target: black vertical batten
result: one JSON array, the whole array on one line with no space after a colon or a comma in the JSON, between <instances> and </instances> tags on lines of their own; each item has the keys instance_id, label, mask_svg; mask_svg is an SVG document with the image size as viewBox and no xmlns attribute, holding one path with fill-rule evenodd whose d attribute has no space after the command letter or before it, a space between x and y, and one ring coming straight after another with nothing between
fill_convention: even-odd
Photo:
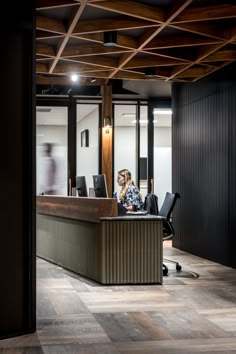
<instances>
[{"instance_id":1,"label":"black vertical batten","mask_svg":"<svg viewBox=\"0 0 236 354\"><path fill-rule=\"evenodd\" d=\"M113 175L112 184L112 190L113 192L115 188L114 177L114 152L115 136L114 132L115 134L114 128L115 124L114 119L115 110L114 112L114 105L112 102L112 177Z\"/></svg>"},{"instance_id":2,"label":"black vertical batten","mask_svg":"<svg viewBox=\"0 0 236 354\"><path fill-rule=\"evenodd\" d=\"M74 179L76 175L76 142L77 136L76 132L77 132L76 111L76 99L71 96L69 99L68 108L68 182L70 178L73 184L74 180ZM69 184L68 186L68 193L69 191Z\"/></svg>"},{"instance_id":3,"label":"black vertical batten","mask_svg":"<svg viewBox=\"0 0 236 354\"><path fill-rule=\"evenodd\" d=\"M104 123L102 115L102 104L99 104L99 149L98 147L99 154L98 158L99 164L99 173L103 172L102 171L102 130Z\"/></svg>"},{"instance_id":4,"label":"black vertical batten","mask_svg":"<svg viewBox=\"0 0 236 354\"><path fill-rule=\"evenodd\" d=\"M236 195L235 188L236 172L235 168L236 154L236 126L235 122L236 110L236 66L233 64L212 75L195 83L173 83L173 104L172 151L173 189L181 194L181 198L174 212L173 218L176 234L173 240L173 246L207 259L236 268L235 251L235 243Z\"/></svg>"},{"instance_id":5,"label":"black vertical batten","mask_svg":"<svg viewBox=\"0 0 236 354\"><path fill-rule=\"evenodd\" d=\"M4 18L8 26L7 32L1 22L0 27L4 35L2 39L3 49L0 58L0 64L2 68L1 81L1 113L3 118L1 122L1 172L0 177L1 187L1 200L2 210L0 214L1 233L0 246L1 285L0 300L0 339L35 332L36 328L36 286L35 223L35 161L36 157L35 138L35 52L34 44L35 38L35 2L31 1L22 13L21 3L16 4L6 3L6 11Z\"/></svg>"},{"instance_id":6,"label":"black vertical batten","mask_svg":"<svg viewBox=\"0 0 236 354\"><path fill-rule=\"evenodd\" d=\"M140 118L141 120L140 113L140 101L138 101L138 103L136 106L136 177L136 184L140 189Z\"/></svg>"},{"instance_id":7,"label":"black vertical batten","mask_svg":"<svg viewBox=\"0 0 236 354\"><path fill-rule=\"evenodd\" d=\"M150 100L148 102L148 127L147 131L148 137L147 156L148 156L147 177L148 183L147 188L149 194L153 189L153 172L154 174L153 161L154 157L153 150L154 138L153 119L153 102L154 101Z\"/></svg>"}]
</instances>

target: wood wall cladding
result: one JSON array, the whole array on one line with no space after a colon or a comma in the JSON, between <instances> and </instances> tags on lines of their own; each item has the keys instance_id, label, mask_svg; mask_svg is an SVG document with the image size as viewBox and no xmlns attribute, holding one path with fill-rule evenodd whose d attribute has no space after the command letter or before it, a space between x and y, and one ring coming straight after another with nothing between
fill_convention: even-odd
<instances>
[{"instance_id":1,"label":"wood wall cladding","mask_svg":"<svg viewBox=\"0 0 236 354\"><path fill-rule=\"evenodd\" d=\"M174 213L174 222L176 234L173 240L173 245L178 248L225 265L236 267L236 262L234 252L236 243L234 238L236 213L236 188L235 184L236 176L236 148L235 144L236 134L235 116L236 112L236 88L235 63L227 68L197 83L191 84L173 84L173 153L172 157L173 169L173 191L178 191L181 196L180 202Z\"/></svg>"},{"instance_id":2,"label":"wood wall cladding","mask_svg":"<svg viewBox=\"0 0 236 354\"><path fill-rule=\"evenodd\" d=\"M102 155L101 164L101 169L103 175L104 173L106 177L108 193L109 197L112 197L112 185L113 177L112 173L113 159L113 140L112 117L112 85L105 85L101 87L102 97L102 125L104 125L104 121L105 117L110 117L111 127L102 127L102 150L101 157Z\"/></svg>"},{"instance_id":3,"label":"wood wall cladding","mask_svg":"<svg viewBox=\"0 0 236 354\"><path fill-rule=\"evenodd\" d=\"M112 181L113 177L112 172L112 160L113 152L112 148L113 144L112 145L113 133L113 128L109 128L108 132L106 128L102 128L102 171L106 176L107 185L108 193L109 197L112 197Z\"/></svg>"}]
</instances>

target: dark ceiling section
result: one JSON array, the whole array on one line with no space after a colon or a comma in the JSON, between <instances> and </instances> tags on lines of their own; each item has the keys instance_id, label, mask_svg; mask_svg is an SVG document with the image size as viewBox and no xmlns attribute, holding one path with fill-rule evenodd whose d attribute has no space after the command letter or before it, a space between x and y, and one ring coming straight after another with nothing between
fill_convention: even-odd
<instances>
[{"instance_id":1,"label":"dark ceiling section","mask_svg":"<svg viewBox=\"0 0 236 354\"><path fill-rule=\"evenodd\" d=\"M236 60L236 6L235 1L204 0L138 0L134 1L112 0L80 0L76 1L56 0L37 0L36 36L36 54L37 92L58 90L60 94L69 90L89 92L100 92L99 87L112 81L135 80L167 82L194 82L220 69ZM70 74L78 74L80 78L80 89L70 83ZM110 37L114 40L105 46L104 39L104 32L105 38Z\"/></svg>"}]
</instances>

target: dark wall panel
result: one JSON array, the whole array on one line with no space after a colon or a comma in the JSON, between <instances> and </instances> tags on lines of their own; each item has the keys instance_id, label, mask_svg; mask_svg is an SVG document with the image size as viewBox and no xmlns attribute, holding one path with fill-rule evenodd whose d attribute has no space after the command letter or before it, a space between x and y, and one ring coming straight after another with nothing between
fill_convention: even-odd
<instances>
[{"instance_id":1,"label":"dark wall panel","mask_svg":"<svg viewBox=\"0 0 236 354\"><path fill-rule=\"evenodd\" d=\"M0 300L0 338L27 333L35 331L36 317L35 272L35 149L34 70L34 30L35 26L34 13L34 1L32 1L22 13L21 3L16 4L6 3L4 19L7 23L7 28L1 23L3 49L0 58L0 65L2 69L1 78L1 138L0 142L1 154L1 172L0 176L1 190L1 204L0 223L1 227L0 250L1 285Z\"/></svg>"},{"instance_id":2,"label":"dark wall panel","mask_svg":"<svg viewBox=\"0 0 236 354\"><path fill-rule=\"evenodd\" d=\"M231 235L235 213L235 160L236 156L235 143L235 115L236 111L235 102L236 89L235 70L235 65L231 65L212 76L195 83L184 84L177 83L173 84L173 155L173 191L179 191L181 198L174 214L174 220L176 231L176 235L173 241L173 246L211 260L227 265L232 265L231 248L234 241Z\"/></svg>"},{"instance_id":3,"label":"dark wall panel","mask_svg":"<svg viewBox=\"0 0 236 354\"><path fill-rule=\"evenodd\" d=\"M230 255L229 264L234 268L236 268L236 239L235 235L236 231L236 86L235 80L233 89L229 88L228 93L228 99L230 110L229 115L230 113L229 137L229 159L228 157L229 165L229 205L228 203L229 211L229 224L228 233L229 239Z\"/></svg>"}]
</instances>

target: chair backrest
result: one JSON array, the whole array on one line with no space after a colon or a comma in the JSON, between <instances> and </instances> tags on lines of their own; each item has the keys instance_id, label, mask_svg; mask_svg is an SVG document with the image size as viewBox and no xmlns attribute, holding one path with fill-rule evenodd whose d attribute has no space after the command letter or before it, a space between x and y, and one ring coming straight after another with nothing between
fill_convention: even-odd
<instances>
[{"instance_id":1,"label":"chair backrest","mask_svg":"<svg viewBox=\"0 0 236 354\"><path fill-rule=\"evenodd\" d=\"M165 217L168 220L170 217L174 207L177 199L181 197L180 196L178 193L173 193L167 192L165 198L158 215Z\"/></svg>"},{"instance_id":2,"label":"chair backrest","mask_svg":"<svg viewBox=\"0 0 236 354\"><path fill-rule=\"evenodd\" d=\"M153 193L149 193L145 196L144 205L144 210L145 210L150 214L154 215L158 215L159 214L158 201L158 197Z\"/></svg>"}]
</instances>

